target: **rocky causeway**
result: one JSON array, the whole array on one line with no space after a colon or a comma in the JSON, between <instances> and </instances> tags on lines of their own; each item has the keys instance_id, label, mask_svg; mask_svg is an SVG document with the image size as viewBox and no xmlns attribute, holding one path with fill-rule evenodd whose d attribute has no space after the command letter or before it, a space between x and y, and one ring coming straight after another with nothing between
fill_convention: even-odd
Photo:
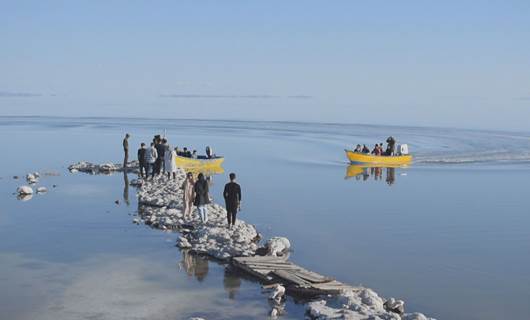
<instances>
[{"instance_id":1,"label":"rocky causeway","mask_svg":"<svg viewBox=\"0 0 530 320\"><path fill-rule=\"evenodd\" d=\"M191 217L186 217L182 214L183 202L183 194L181 186L185 178L185 173L184 169L178 169L176 179L169 179L164 175L159 175L152 180L135 179L130 181L131 185L136 187L139 207L137 215L132 222L138 224L145 224L157 229L179 232L179 236L176 245L180 248L229 263L232 257L254 256L260 250L260 254L275 255L285 255L289 249L291 245L287 238L275 237L263 243L261 237L255 226L240 219L232 229L227 228L226 217L226 211L224 207L215 203L207 205L209 218L206 223L202 223L195 207ZM307 303L307 309L306 317L311 319L394 320L434 320L420 313L405 313L405 302L392 298L384 299L371 289L362 287L352 287L352 290L345 290L337 295L322 296ZM109 174L113 172L124 172L124 167L119 164L104 164L100 165L87 162L80 162L69 167L70 173L83 172L91 174ZM285 288L277 286L269 299L281 301ZM281 317L280 307L273 307L271 318ZM132 172L137 172L137 164L132 162L128 168Z\"/></svg>"}]
</instances>

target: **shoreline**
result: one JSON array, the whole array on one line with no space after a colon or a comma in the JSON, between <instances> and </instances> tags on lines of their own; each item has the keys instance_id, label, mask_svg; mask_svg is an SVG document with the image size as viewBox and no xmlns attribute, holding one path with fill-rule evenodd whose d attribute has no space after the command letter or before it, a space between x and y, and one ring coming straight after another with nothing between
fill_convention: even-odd
<instances>
[{"instance_id":1,"label":"shoreline","mask_svg":"<svg viewBox=\"0 0 530 320\"><path fill-rule=\"evenodd\" d=\"M192 213L191 219L186 219L181 212L183 201L182 193L180 187L185 177L185 172L182 168L178 168L177 179L168 180L165 175L161 175L152 180L144 181L140 179L131 180L130 185L136 187L139 208L137 217L132 222L138 224L145 224L157 229L164 230L178 231L180 235L177 241L177 245L181 250L185 250L231 264L237 268L231 260L235 257L250 257L255 256L258 250L266 251L268 256L282 256L288 262L288 247L276 242L276 237L269 240L263 247L259 247L261 236L254 226L239 218L234 228L230 229L226 228L226 211L223 206L214 203L208 204L209 219L205 224L201 223L195 207ZM311 319L379 319L412 320L434 320L420 313L405 313L403 301L392 298L385 300L372 290L364 287L351 287L351 290L343 290L340 294L322 296L318 296L306 303L306 315ZM111 174L115 172L124 172L122 165L118 164L105 164L99 165L86 162L80 162L68 167L71 173L80 172L95 174ZM283 293L278 297L273 298L279 303L271 310L271 318L281 317L281 300ZM272 294L285 289L283 285L287 286L287 294L291 295L288 284L282 283ZM134 161L127 169L127 173L137 173ZM271 250L271 247L280 246L279 250ZM257 280L263 284L263 280Z\"/></svg>"}]
</instances>

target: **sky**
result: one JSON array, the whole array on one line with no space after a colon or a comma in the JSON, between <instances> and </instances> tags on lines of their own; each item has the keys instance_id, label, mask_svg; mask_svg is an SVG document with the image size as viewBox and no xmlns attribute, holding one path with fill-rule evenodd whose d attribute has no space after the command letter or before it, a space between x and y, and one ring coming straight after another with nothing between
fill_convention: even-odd
<instances>
[{"instance_id":1,"label":"sky","mask_svg":"<svg viewBox=\"0 0 530 320\"><path fill-rule=\"evenodd\" d=\"M110 1L0 1L0 115L92 116L296 121L436 126L530 131L530 1L236 1Z\"/></svg>"}]
</instances>

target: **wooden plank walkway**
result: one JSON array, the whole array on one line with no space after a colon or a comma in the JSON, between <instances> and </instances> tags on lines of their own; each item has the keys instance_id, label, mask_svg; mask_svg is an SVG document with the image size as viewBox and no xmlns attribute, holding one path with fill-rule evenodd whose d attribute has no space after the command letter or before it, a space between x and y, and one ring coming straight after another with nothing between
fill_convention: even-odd
<instances>
[{"instance_id":1,"label":"wooden plank walkway","mask_svg":"<svg viewBox=\"0 0 530 320\"><path fill-rule=\"evenodd\" d=\"M267 283L280 283L290 290L300 294L309 295L332 294L338 294L343 290L354 290L358 288L339 282L332 278L321 275L278 257L268 256L256 256L252 257L236 257L232 259L234 265L239 268Z\"/></svg>"}]
</instances>

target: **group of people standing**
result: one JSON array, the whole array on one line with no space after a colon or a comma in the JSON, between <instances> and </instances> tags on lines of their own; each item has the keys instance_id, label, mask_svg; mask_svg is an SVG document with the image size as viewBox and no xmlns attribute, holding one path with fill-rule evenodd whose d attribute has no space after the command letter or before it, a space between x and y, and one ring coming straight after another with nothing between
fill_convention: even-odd
<instances>
[{"instance_id":1,"label":"group of people standing","mask_svg":"<svg viewBox=\"0 0 530 320\"><path fill-rule=\"evenodd\" d=\"M184 200L183 213L185 218L190 219L193 211L193 206L196 206L201 220L205 224L208 220L208 213L206 205L210 204L209 185L203 173L199 173L195 182L192 172L188 172L186 178L181 187L183 191ZM241 210L241 187L236 181L236 177L235 173L230 173L229 176L230 182L225 185L223 193L223 197L225 201L225 205L227 213L227 223L229 228L235 225L237 212Z\"/></svg>"},{"instance_id":2,"label":"group of people standing","mask_svg":"<svg viewBox=\"0 0 530 320\"><path fill-rule=\"evenodd\" d=\"M383 148L383 143L377 144L376 143L374 147L371 152L370 149L365 145L361 146L360 144L357 144L356 149L355 147L354 152L356 152L375 155L378 156L393 156L395 153L395 140L391 135L386 141L387 143L387 147L385 151Z\"/></svg>"},{"instance_id":3,"label":"group of people standing","mask_svg":"<svg viewBox=\"0 0 530 320\"><path fill-rule=\"evenodd\" d=\"M171 148L166 139L159 136L161 135L156 135L148 148L142 141L137 153L140 173L140 177L147 179L149 176L149 171L151 174L151 178L164 172L167 173L168 179L176 179L177 166L176 165L175 158L177 155L175 150Z\"/></svg>"},{"instance_id":4,"label":"group of people standing","mask_svg":"<svg viewBox=\"0 0 530 320\"><path fill-rule=\"evenodd\" d=\"M143 141L138 149L139 173L140 177L147 179L150 171L152 180L155 175L159 175L162 171L167 173L168 180L172 178L176 179L177 166L175 160L176 156L196 157L196 151L190 154L186 147L181 153L178 148L172 149L165 138L161 138L161 135L156 135L148 148ZM203 173L199 173L196 181L192 173L188 172L185 180L181 186L183 192L184 200L183 213L186 218L190 219L193 211L193 206L196 206L201 220L204 223L208 222L208 216L207 205L211 202L209 192L209 185L207 180ZM241 209L241 186L235 181L236 177L235 173L229 173L230 182L226 184L223 192L223 196L227 212L227 221L229 229L236 224L236 213ZM127 133L123 139L124 157L124 168L127 168L129 152L129 147L128 140L131 136ZM215 157L213 151L210 147L206 147L206 158L211 158Z\"/></svg>"}]
</instances>

